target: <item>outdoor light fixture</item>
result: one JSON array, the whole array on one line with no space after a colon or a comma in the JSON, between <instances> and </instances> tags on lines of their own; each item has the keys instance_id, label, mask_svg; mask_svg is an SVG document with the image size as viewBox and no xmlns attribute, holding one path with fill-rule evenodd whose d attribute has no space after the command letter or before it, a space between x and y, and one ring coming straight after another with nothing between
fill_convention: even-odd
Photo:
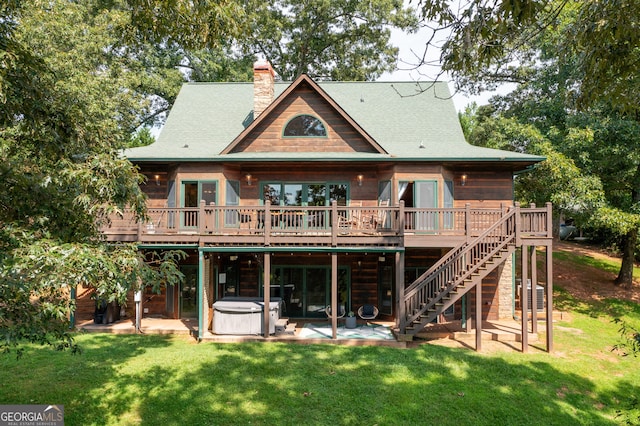
<instances>
[{"instance_id":1,"label":"outdoor light fixture","mask_svg":"<svg viewBox=\"0 0 640 426\"><path fill-rule=\"evenodd\" d=\"M156 185L160 186L158 185L160 185L160 177L157 173L154 177Z\"/></svg>"},{"instance_id":2,"label":"outdoor light fixture","mask_svg":"<svg viewBox=\"0 0 640 426\"><path fill-rule=\"evenodd\" d=\"M358 186L362 186L363 181L363 177L364 178L362 174L358 174L356 178L358 183Z\"/></svg>"},{"instance_id":3,"label":"outdoor light fixture","mask_svg":"<svg viewBox=\"0 0 640 426\"><path fill-rule=\"evenodd\" d=\"M250 174L246 174L245 178L248 186L251 186L252 182L252 175Z\"/></svg>"},{"instance_id":4,"label":"outdoor light fixture","mask_svg":"<svg viewBox=\"0 0 640 426\"><path fill-rule=\"evenodd\" d=\"M461 177L461 186L465 186L467 182L467 178L468 178L467 174L463 174Z\"/></svg>"}]
</instances>

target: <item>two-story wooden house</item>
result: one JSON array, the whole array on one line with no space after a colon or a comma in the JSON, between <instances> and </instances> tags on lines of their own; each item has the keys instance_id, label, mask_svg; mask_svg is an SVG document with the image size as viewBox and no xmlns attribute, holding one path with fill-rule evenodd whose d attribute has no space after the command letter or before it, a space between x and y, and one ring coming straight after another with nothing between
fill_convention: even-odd
<instances>
[{"instance_id":1,"label":"two-story wooden house","mask_svg":"<svg viewBox=\"0 0 640 426\"><path fill-rule=\"evenodd\" d=\"M148 177L143 189L148 196L149 223L136 223L128 216L114 220L104 234L112 241L135 241L143 251L181 249L190 255L181 268L187 278L182 285L145 298L145 311L150 315L198 319L198 337L214 332L215 302L255 297L264 302L263 330L273 330L269 312L278 297L282 302L280 316L305 319L330 317L335 331L338 316L367 304L375 306L379 318L395 322L398 336L407 338L444 314L457 318L476 315L477 319L514 318L516 295L521 294L515 280L513 252L522 247L546 246L549 252L551 242L550 207L521 209L513 203L513 177L542 161L542 157L471 146L465 140L446 83L384 82L316 82L304 74L292 82L277 82L268 62L256 62L253 83L195 83L183 87L155 144L126 151L126 155ZM536 269L527 267L536 251L523 250L523 283ZM549 300L550 277L544 295Z\"/></svg>"}]
</instances>

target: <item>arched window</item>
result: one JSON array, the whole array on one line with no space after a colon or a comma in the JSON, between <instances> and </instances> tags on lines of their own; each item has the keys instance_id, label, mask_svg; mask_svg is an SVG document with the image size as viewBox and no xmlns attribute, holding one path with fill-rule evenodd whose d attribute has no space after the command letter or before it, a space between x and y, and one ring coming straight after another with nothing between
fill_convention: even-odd
<instances>
[{"instance_id":1,"label":"arched window","mask_svg":"<svg viewBox=\"0 0 640 426\"><path fill-rule=\"evenodd\" d=\"M304 114L306 115L299 115L291 119L285 126L283 134L284 137L327 137L327 132L325 126L319 119L313 116Z\"/></svg>"}]
</instances>

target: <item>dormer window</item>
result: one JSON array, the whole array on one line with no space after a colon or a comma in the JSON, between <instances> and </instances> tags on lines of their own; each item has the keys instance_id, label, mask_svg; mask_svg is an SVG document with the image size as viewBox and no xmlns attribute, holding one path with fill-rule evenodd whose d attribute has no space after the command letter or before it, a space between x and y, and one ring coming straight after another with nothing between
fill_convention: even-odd
<instances>
[{"instance_id":1,"label":"dormer window","mask_svg":"<svg viewBox=\"0 0 640 426\"><path fill-rule=\"evenodd\" d=\"M325 127L321 120L313 116L304 114L306 115L299 115L291 119L285 126L283 134L284 137L327 137L327 132Z\"/></svg>"}]
</instances>

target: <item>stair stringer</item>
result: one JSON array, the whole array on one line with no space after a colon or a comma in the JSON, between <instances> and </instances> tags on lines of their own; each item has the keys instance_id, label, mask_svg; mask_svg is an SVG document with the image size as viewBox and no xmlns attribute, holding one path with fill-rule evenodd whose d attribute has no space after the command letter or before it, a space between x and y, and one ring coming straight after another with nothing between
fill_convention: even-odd
<instances>
[{"instance_id":1,"label":"stair stringer","mask_svg":"<svg viewBox=\"0 0 640 426\"><path fill-rule=\"evenodd\" d=\"M400 325L399 334L414 335L425 326L458 300L505 260L516 249L516 210L511 210L482 234L470 242L461 244L453 249L419 278L405 289L404 298L405 318Z\"/></svg>"},{"instance_id":2,"label":"stair stringer","mask_svg":"<svg viewBox=\"0 0 640 426\"><path fill-rule=\"evenodd\" d=\"M415 335L419 331L434 320L443 313L466 294L480 284L483 279L511 256L515 249L515 245L510 245L505 249L500 251L498 255L491 257L484 265L486 266L479 268L478 273L473 273L450 291L443 291L437 302L431 304L429 308L410 324L406 325L405 334Z\"/></svg>"}]
</instances>

